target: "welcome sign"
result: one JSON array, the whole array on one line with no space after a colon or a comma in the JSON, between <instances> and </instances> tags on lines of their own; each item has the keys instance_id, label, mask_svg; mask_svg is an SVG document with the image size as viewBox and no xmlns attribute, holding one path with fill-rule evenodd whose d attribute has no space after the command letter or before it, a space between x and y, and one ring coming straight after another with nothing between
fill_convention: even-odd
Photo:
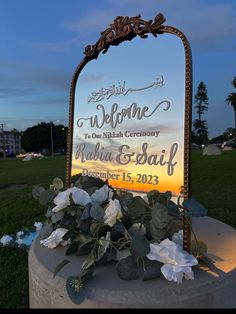
<instances>
[{"instance_id":1,"label":"welcome sign","mask_svg":"<svg viewBox=\"0 0 236 314\"><path fill-rule=\"evenodd\" d=\"M102 33L102 36L95 45L86 47L85 58L78 67L72 82L69 155L67 174L68 180L74 175L79 174L97 177L107 181L115 188L141 193L156 189L162 192L171 191L174 196L183 195L188 198L189 188L188 180L190 119L191 77L190 49L184 35L179 31L171 27L161 26L164 19L162 15L158 15L154 21L145 22L138 17L128 18L118 17L108 30ZM127 27L125 34L118 36L118 28L125 29L124 21ZM104 55L99 53L108 50Z\"/></svg>"}]
</instances>

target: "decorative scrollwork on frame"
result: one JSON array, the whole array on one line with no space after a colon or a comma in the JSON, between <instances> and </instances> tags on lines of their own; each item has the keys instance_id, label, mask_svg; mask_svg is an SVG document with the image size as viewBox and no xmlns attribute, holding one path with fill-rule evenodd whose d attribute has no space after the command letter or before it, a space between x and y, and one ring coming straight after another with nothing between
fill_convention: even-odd
<instances>
[{"instance_id":1,"label":"decorative scrollwork on frame","mask_svg":"<svg viewBox=\"0 0 236 314\"><path fill-rule=\"evenodd\" d=\"M115 19L113 24L110 24L110 27L105 30L106 31L101 32L101 36L98 41L94 45L90 45L86 46L84 53L86 59L96 59L100 52L105 53L109 49L110 45L117 45L123 41L132 39L138 35L142 38L146 38L148 33L149 33L156 37L157 35L161 33L162 24L165 22L165 18L163 14L159 14L152 20L146 21L142 19L140 14L134 17L127 17L119 16Z\"/></svg>"}]
</instances>

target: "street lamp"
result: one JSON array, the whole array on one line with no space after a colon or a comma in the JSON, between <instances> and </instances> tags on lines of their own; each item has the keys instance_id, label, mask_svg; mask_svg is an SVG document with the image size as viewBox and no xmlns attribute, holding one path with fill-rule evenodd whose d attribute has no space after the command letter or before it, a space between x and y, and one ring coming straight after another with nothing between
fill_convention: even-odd
<instances>
[{"instance_id":1,"label":"street lamp","mask_svg":"<svg viewBox=\"0 0 236 314\"><path fill-rule=\"evenodd\" d=\"M57 123L61 122L58 120L54 120L56 121L50 121L50 132L51 146L51 156L52 158L54 154L54 150L53 135L53 122L57 122Z\"/></svg>"}]
</instances>

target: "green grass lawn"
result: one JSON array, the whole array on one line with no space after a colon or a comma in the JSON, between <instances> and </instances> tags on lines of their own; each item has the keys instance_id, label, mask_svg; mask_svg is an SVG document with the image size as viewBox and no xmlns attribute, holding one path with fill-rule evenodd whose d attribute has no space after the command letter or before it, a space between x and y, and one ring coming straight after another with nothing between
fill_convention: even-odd
<instances>
[{"instance_id":1,"label":"green grass lawn","mask_svg":"<svg viewBox=\"0 0 236 314\"><path fill-rule=\"evenodd\" d=\"M194 197L208 209L208 216L215 218L226 223L236 228L236 204L235 200L236 192L236 150L232 151L225 151L221 156L204 156L199 152L195 151L192 155L192 168L191 175L192 197Z\"/></svg>"},{"instance_id":2,"label":"green grass lawn","mask_svg":"<svg viewBox=\"0 0 236 314\"><path fill-rule=\"evenodd\" d=\"M0 160L0 237L5 234L15 233L23 227L31 227L35 221L39 221L43 222L45 219L45 207L42 206L33 198L31 193L33 185L41 185L48 188L54 177L61 177L64 182L65 174L65 157L57 157L40 160L34 160L26 162L14 159ZM28 289L28 256L27 252L20 249L9 248L5 247L0 247L0 308L29 308ZM27 188L16 190L7 190L3 188L10 184L27 184Z\"/></svg>"},{"instance_id":3,"label":"green grass lawn","mask_svg":"<svg viewBox=\"0 0 236 314\"><path fill-rule=\"evenodd\" d=\"M0 160L0 237L4 234L16 233L22 227L31 227L35 221L45 221L44 215L46 208L40 205L31 195L33 185L42 185L47 188L54 177L65 178L65 157L56 157L39 160L35 160L24 162L14 159ZM192 189L192 195L208 209L208 215L231 225L236 229L236 208L234 198L236 194L236 178L235 173L236 165L236 149L235 151L225 152L220 156L202 156L200 152L194 151L192 155L191 183ZM0 308L28 308L28 259L27 252L17 249L2 247L0 249ZM26 184L25 189L13 190L9 190L5 189L8 184Z\"/></svg>"}]
</instances>

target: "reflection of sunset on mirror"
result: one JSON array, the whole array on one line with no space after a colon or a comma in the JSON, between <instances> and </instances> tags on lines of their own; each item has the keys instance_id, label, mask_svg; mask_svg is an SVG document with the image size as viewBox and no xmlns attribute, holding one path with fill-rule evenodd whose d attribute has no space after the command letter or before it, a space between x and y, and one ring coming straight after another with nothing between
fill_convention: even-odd
<instances>
[{"instance_id":1,"label":"reflection of sunset on mirror","mask_svg":"<svg viewBox=\"0 0 236 314\"><path fill-rule=\"evenodd\" d=\"M73 158L72 169L72 175L84 172L84 175L88 173L100 177L104 180L108 179L107 178L107 171L109 174L108 178L109 182L114 188L131 190L143 192L147 192L153 189L157 189L162 192L164 192L168 190L177 195L179 194L179 188L183 183L183 165L176 159L179 164L179 168L176 168L173 176L168 176L166 171L157 166L150 166L144 165L137 167L133 163L128 167L120 167L117 165L111 165L111 164L104 166L101 162L97 161L88 161L84 164L79 163ZM138 183L138 179L141 179L141 176L146 176L143 180L149 180L151 184L143 184L142 182ZM114 180L111 175L117 175L118 180ZM128 178L127 173L131 173L131 179ZM158 183L156 184L155 176L158 176ZM141 173L139 177L137 177L137 173ZM131 182L127 182L122 179L124 179Z\"/></svg>"}]
</instances>

